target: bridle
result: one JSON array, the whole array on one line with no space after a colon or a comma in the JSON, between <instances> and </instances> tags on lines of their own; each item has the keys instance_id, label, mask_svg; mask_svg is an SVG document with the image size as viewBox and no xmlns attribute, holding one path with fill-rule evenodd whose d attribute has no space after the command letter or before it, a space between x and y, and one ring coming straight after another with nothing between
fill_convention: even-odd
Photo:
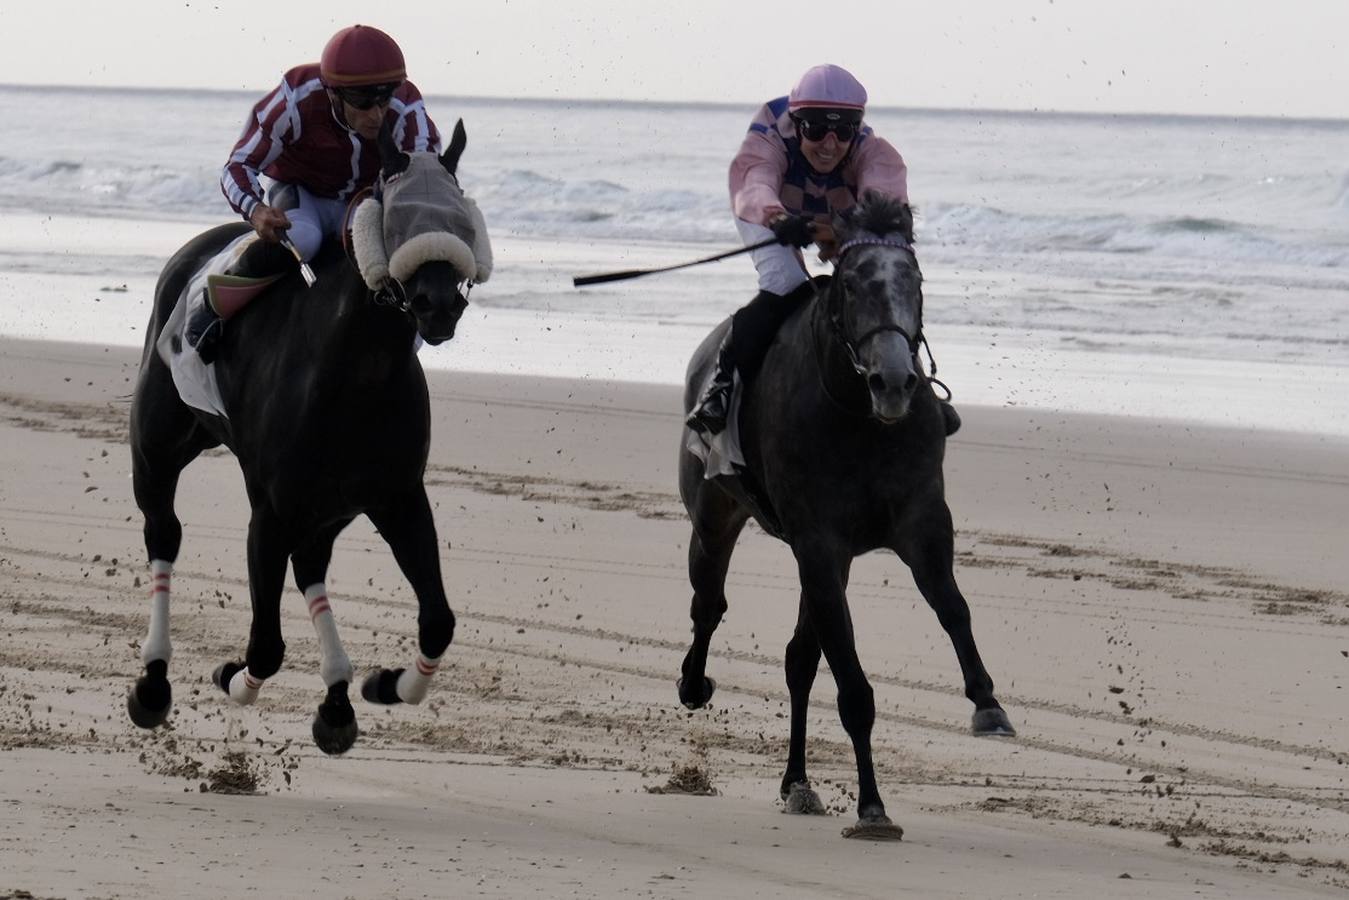
<instances>
[{"instance_id":1,"label":"bridle","mask_svg":"<svg viewBox=\"0 0 1349 900\"><path fill-rule=\"evenodd\" d=\"M411 315L411 299L403 282L391 274L386 274L378 288L369 290L375 305L394 308L398 311ZM359 203L367 197L372 197L380 203L384 202L384 187L386 179L382 174L373 185L357 193L349 203L345 218L349 221ZM465 279L456 285L456 290L466 303L474 283L471 279ZM351 263L359 269L355 256L346 242L347 227L343 226L344 246ZM402 173L395 173L389 180L396 180ZM451 173L451 179L458 185L457 178Z\"/></svg>"},{"instance_id":2,"label":"bridle","mask_svg":"<svg viewBox=\"0 0 1349 900\"><path fill-rule=\"evenodd\" d=\"M916 368L921 372L920 351L926 350L929 371L925 379L940 387L950 400L950 392L946 385L936 378L937 367L922 327L923 298L921 284L918 290L918 330L912 334L901 325L888 323L875 326L856 338L849 336L845 328L838 298L845 296L846 292L839 279L837 284L832 282L824 301L824 313L831 336L843 349L853 370L857 375L865 377L868 373L861 361L859 351L867 342L883 333L894 332L903 337L909 349ZM911 266L917 271L916 256L911 242L898 238L874 237L859 237L845 241L836 252L836 266L841 266L848 252L862 246L884 246L902 250L915 260ZM824 370L821 343L817 340L815 349L822 386L830 400L845 410L849 408L834 398L823 381Z\"/></svg>"},{"instance_id":3,"label":"bridle","mask_svg":"<svg viewBox=\"0 0 1349 900\"><path fill-rule=\"evenodd\" d=\"M916 334L911 334L898 324L884 324L876 326L855 339L850 338L843 326L842 315L831 295L827 302L827 314L831 330L835 338L844 349L854 370L859 374L867 373L860 361L859 350L868 341L882 333L893 332L900 334L909 346L912 357L917 359L920 346L926 343L922 333L922 295L920 286L919 291L919 326ZM836 255L840 265L848 252L860 246L883 246L901 249L913 257L914 253L911 243L900 239L863 237L851 239L840 246Z\"/></svg>"}]
</instances>

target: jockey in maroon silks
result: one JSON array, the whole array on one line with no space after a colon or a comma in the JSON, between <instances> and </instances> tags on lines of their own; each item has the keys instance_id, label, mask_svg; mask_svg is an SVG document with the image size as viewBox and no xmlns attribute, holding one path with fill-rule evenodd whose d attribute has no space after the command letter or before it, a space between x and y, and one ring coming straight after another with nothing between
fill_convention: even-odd
<instances>
[{"instance_id":1,"label":"jockey in maroon silks","mask_svg":"<svg viewBox=\"0 0 1349 900\"><path fill-rule=\"evenodd\" d=\"M694 430L709 437L725 429L736 371L743 380L754 376L783 321L815 292L799 249L817 243L822 261L831 259L835 251L831 217L854 206L865 191L876 191L908 203L907 168L899 152L863 121L868 92L847 70L831 64L809 68L789 94L766 103L757 113L729 170L729 187L737 228L747 246L777 237L778 243L751 252L759 277L759 294L732 316L732 325L720 348L713 377L685 423ZM959 417L947 403L942 403L948 435L959 427Z\"/></svg>"},{"instance_id":2,"label":"jockey in maroon silks","mask_svg":"<svg viewBox=\"0 0 1349 900\"><path fill-rule=\"evenodd\" d=\"M262 238L245 250L226 274L250 278L269 277L294 265L293 255L279 243L286 238L304 262L314 258L326 238L338 235L349 199L374 183L381 165L377 139L381 128L387 126L396 144L404 151L440 151L440 134L427 114L420 92L406 77L405 59L397 43L380 29L360 24L339 30L326 44L319 63L296 66L285 73L280 84L255 105L222 172L221 188L231 206ZM222 327L219 316L208 301L188 326L188 339L206 359ZM263 174L274 182L264 197L260 178Z\"/></svg>"}]
</instances>

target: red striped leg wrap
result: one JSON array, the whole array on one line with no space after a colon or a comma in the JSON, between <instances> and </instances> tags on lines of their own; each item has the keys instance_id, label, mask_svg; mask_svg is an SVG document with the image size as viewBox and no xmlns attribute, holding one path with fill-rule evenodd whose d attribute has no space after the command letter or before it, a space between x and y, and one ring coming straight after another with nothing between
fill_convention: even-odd
<instances>
[{"instance_id":1,"label":"red striped leg wrap","mask_svg":"<svg viewBox=\"0 0 1349 900\"><path fill-rule=\"evenodd\" d=\"M141 659L145 665L158 660L169 662L171 655L171 643L169 633L169 611L172 564L164 560L152 560L150 568L151 572L149 597L151 610L147 636L141 647Z\"/></svg>"},{"instance_id":2,"label":"red striped leg wrap","mask_svg":"<svg viewBox=\"0 0 1349 900\"><path fill-rule=\"evenodd\" d=\"M251 675L246 667L235 673L229 684L229 695L238 705L250 705L256 700L258 692L264 682Z\"/></svg>"},{"instance_id":3,"label":"red striped leg wrap","mask_svg":"<svg viewBox=\"0 0 1349 900\"><path fill-rule=\"evenodd\" d=\"M324 612L329 612L331 609L328 598L325 594L321 594L309 600L308 605L309 613L312 621L319 615Z\"/></svg>"},{"instance_id":4,"label":"red striped leg wrap","mask_svg":"<svg viewBox=\"0 0 1349 900\"><path fill-rule=\"evenodd\" d=\"M396 686L396 693L403 702L414 704L420 703L425 697L428 690L431 677L436 671L440 663L439 659L430 659L419 653L413 669L406 670L399 676Z\"/></svg>"},{"instance_id":5,"label":"red striped leg wrap","mask_svg":"<svg viewBox=\"0 0 1349 900\"><path fill-rule=\"evenodd\" d=\"M327 688L341 681L350 682L354 676L354 670L339 637L326 588L323 582L316 582L303 590L320 648L320 674Z\"/></svg>"}]
</instances>

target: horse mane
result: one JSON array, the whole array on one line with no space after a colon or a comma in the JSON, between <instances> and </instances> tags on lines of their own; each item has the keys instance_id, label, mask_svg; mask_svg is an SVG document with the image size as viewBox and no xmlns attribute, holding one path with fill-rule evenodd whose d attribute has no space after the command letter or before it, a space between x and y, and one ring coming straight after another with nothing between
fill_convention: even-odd
<instances>
[{"instance_id":1,"label":"horse mane","mask_svg":"<svg viewBox=\"0 0 1349 900\"><path fill-rule=\"evenodd\" d=\"M863 233L880 237L896 233L909 243L913 243L913 213L909 204L888 195L868 189L856 206L840 216L835 227L840 244Z\"/></svg>"}]
</instances>

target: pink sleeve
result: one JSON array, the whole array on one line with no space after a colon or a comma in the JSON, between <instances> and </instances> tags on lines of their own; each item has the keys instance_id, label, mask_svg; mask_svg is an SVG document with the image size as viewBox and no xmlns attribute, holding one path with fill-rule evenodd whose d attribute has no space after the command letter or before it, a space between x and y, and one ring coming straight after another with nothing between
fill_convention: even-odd
<instances>
[{"instance_id":1,"label":"pink sleeve","mask_svg":"<svg viewBox=\"0 0 1349 900\"><path fill-rule=\"evenodd\" d=\"M766 225L771 218L784 210L779 194L787 166L786 150L776 132L751 130L745 138L739 151L730 166L729 183L733 212L736 217L753 224Z\"/></svg>"},{"instance_id":2,"label":"pink sleeve","mask_svg":"<svg viewBox=\"0 0 1349 900\"><path fill-rule=\"evenodd\" d=\"M907 166L899 153L888 141L873 134L857 148L853 164L857 175L858 197L868 190L874 190L908 203L907 180Z\"/></svg>"}]
</instances>

